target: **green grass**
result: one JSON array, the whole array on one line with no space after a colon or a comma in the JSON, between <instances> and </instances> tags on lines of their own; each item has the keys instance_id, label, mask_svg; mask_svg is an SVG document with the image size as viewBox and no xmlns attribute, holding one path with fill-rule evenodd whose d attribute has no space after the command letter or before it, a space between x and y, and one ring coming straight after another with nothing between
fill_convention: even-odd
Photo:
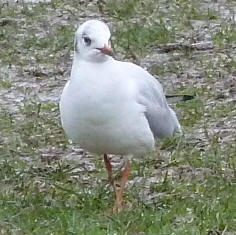
<instances>
[{"instance_id":1,"label":"green grass","mask_svg":"<svg viewBox=\"0 0 236 235\"><path fill-rule=\"evenodd\" d=\"M54 0L49 3L32 4L22 3L4 5L0 10L0 27L0 100L0 173L0 234L119 234L136 234L185 235L236 233L236 136L234 132L235 126L235 104L232 98L233 87L228 79L235 79L235 30L234 23L221 18L220 14L210 9L204 11L199 7L200 1L181 0L167 1L146 0L142 1L112 0L96 3ZM107 181L107 177L102 158L98 157L90 160L96 167L90 171L84 169L85 163L71 163L63 157L74 153L61 127L60 122L58 104L54 101L40 101L40 95L54 93L68 74L58 71L65 69L68 73L71 65L69 55L73 48L73 36L77 20L83 21L85 12L87 16L101 13L103 18L112 23L114 50L124 58L139 61L149 54L156 53L156 46L181 39L192 40L198 38L191 26L191 20L205 21L206 25L216 20L221 25L211 34L217 48L207 52L179 50L167 53L170 59L161 64L153 62L148 69L154 74L165 78L164 83L176 93L195 95L194 99L184 102L178 102L175 106L180 112L180 119L185 136L176 136L160 141L156 152L132 162L132 171L131 180L140 179L149 182L151 177L156 177L156 181L148 184L142 183L129 186L126 193L126 200L132 203L132 209L113 215L108 210L112 207L113 195ZM192 75L191 70L203 72L200 77ZM24 94L24 100L17 102L19 94ZM10 77L7 71L12 69L15 75ZM177 76L176 81L169 79L173 74ZM19 86L21 81L28 81L25 86ZM34 89L36 85L40 92L35 94ZM8 93L18 97L7 98ZM39 76L41 69L44 74L43 78ZM229 95L230 99L221 95ZM28 84L35 85L32 89ZM216 126L220 121L222 126ZM154 197L148 201L148 196Z\"/></svg>"},{"instance_id":2,"label":"green grass","mask_svg":"<svg viewBox=\"0 0 236 235\"><path fill-rule=\"evenodd\" d=\"M5 88L11 88L12 85L11 82L7 81L3 79L3 80L0 81L0 87Z\"/></svg>"},{"instance_id":3,"label":"green grass","mask_svg":"<svg viewBox=\"0 0 236 235\"><path fill-rule=\"evenodd\" d=\"M1 133L3 137L8 136L7 146L0 146L1 157L17 157L21 152L23 156L36 156L36 149L46 148L49 146L58 146L64 148L66 142L64 134L62 130L59 125L58 120L55 115L53 119L48 117L51 116L51 113L55 113L56 116L58 112L58 107L53 104L49 104L45 105L37 104L31 103L33 104L27 104L21 108L21 117L24 121L13 115L7 111L1 108L1 116L0 114L1 122L0 126L1 128Z\"/></svg>"},{"instance_id":4,"label":"green grass","mask_svg":"<svg viewBox=\"0 0 236 235\"><path fill-rule=\"evenodd\" d=\"M131 54L131 57L134 53L139 55L143 53L147 53L146 51L152 46L156 44L160 44L167 43L173 40L174 39L174 35L172 31L167 29L164 23L158 23L154 25L151 26L153 27L146 26L146 27L138 23L129 23L128 25L124 22L122 27L118 28L114 35L115 38L119 38L121 40L116 41L115 46L114 46L117 52L122 47L122 51L126 50L126 54ZM125 27L123 26L126 25Z\"/></svg>"},{"instance_id":5,"label":"green grass","mask_svg":"<svg viewBox=\"0 0 236 235\"><path fill-rule=\"evenodd\" d=\"M96 234L117 233L119 234L139 232L145 232L149 234L169 234L173 233L178 234L204 234L210 231L222 231L226 228L231 231L236 229L235 224L236 211L235 202L236 188L234 184L223 177L219 177L219 174L208 175L203 182L196 178L191 180L181 180L166 179L165 182L155 184L154 190L157 192L163 192L166 194L161 198L156 198L152 205L145 205L138 199L134 192L129 192L128 199L132 201L133 205L132 210L124 212L118 215L114 215L104 212L110 207L112 199L104 182L95 186L82 185L75 181L71 182L71 173L67 166L60 166L56 165L46 168L29 168L19 163L1 162L1 168L5 170L1 172L1 176L4 180L4 184L9 185L16 185L12 188L4 187L0 195L0 202L1 206L0 213L1 225L4 231L12 231L15 229L23 233L39 234L43 232L49 235L53 230L53 234L90 234L96 231Z\"/></svg>"},{"instance_id":6,"label":"green grass","mask_svg":"<svg viewBox=\"0 0 236 235\"><path fill-rule=\"evenodd\" d=\"M221 26L219 30L214 34L214 40L216 44L222 47L224 45L231 44L235 44L236 42L236 24L232 22L233 23L226 24Z\"/></svg>"},{"instance_id":7,"label":"green grass","mask_svg":"<svg viewBox=\"0 0 236 235\"><path fill-rule=\"evenodd\" d=\"M0 58L3 64L12 64L26 66L33 58L37 63L46 64L55 64L62 55L61 52L68 53L73 47L73 43L74 27L70 25L67 26L58 24L51 30L47 30L49 17L51 13L48 11L47 4L36 4L36 5L21 3L18 8L14 5L11 7L4 7L0 14L1 17L5 18L9 17L10 21L0 28L0 43L2 40L3 50L0 51ZM6 42L11 41L11 44ZM21 34L23 30L24 34Z\"/></svg>"}]
</instances>

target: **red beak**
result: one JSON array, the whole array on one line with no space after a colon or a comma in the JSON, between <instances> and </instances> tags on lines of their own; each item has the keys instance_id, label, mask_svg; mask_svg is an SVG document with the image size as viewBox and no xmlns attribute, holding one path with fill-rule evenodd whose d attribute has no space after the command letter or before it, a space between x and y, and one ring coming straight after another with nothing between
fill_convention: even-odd
<instances>
[{"instance_id":1,"label":"red beak","mask_svg":"<svg viewBox=\"0 0 236 235\"><path fill-rule=\"evenodd\" d=\"M103 53L107 55L112 56L113 55L112 51L110 47L106 45L105 44L103 48L96 48L98 49Z\"/></svg>"}]
</instances>

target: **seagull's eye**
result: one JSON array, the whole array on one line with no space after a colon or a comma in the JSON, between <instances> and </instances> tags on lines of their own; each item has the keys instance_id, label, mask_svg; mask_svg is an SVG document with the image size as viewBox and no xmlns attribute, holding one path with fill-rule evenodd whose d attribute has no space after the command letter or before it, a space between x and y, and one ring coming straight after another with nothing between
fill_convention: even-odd
<instances>
[{"instance_id":1,"label":"seagull's eye","mask_svg":"<svg viewBox=\"0 0 236 235\"><path fill-rule=\"evenodd\" d=\"M86 45L89 46L91 45L91 39L88 37L86 35L83 39Z\"/></svg>"}]
</instances>

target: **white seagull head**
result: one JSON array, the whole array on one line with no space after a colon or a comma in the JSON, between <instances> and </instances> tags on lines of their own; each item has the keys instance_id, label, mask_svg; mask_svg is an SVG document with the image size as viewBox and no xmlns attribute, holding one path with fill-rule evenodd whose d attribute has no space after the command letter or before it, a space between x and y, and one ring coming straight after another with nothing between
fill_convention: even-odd
<instances>
[{"instance_id":1,"label":"white seagull head","mask_svg":"<svg viewBox=\"0 0 236 235\"><path fill-rule=\"evenodd\" d=\"M84 23L80 26L76 32L75 37L75 53L79 55L79 58L88 61L101 62L109 58L112 54L111 48L110 48L109 44L109 40L111 35L108 26L104 23L98 20L89 20Z\"/></svg>"}]
</instances>

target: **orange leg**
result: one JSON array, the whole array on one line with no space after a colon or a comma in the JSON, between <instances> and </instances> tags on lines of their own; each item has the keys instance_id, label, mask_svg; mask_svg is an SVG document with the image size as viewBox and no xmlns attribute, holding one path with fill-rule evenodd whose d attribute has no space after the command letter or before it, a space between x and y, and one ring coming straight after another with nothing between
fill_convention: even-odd
<instances>
[{"instance_id":1,"label":"orange leg","mask_svg":"<svg viewBox=\"0 0 236 235\"><path fill-rule=\"evenodd\" d=\"M126 204L123 199L123 196L126 183L130 174L131 166L130 168L130 163L128 160L125 164L125 168L124 169L121 173L121 179L117 180L114 180L113 186L115 193L115 203L113 207L113 212L118 212L122 211L125 206L126 208Z\"/></svg>"},{"instance_id":2,"label":"orange leg","mask_svg":"<svg viewBox=\"0 0 236 235\"><path fill-rule=\"evenodd\" d=\"M104 154L104 161L105 165L108 175L108 179L111 185L113 185L112 169L112 166L108 157L107 154Z\"/></svg>"},{"instance_id":3,"label":"orange leg","mask_svg":"<svg viewBox=\"0 0 236 235\"><path fill-rule=\"evenodd\" d=\"M126 182L128 181L128 176L129 178L131 167L130 168L130 163L128 160L125 164L125 167L123 171L121 173L121 177L118 178L120 179L114 179L112 175L112 166L108 157L105 153L104 155L104 160L106 169L108 173L108 179L114 190L115 194L115 202L113 208L113 212L120 212L126 205L123 199L123 196Z\"/></svg>"}]
</instances>

